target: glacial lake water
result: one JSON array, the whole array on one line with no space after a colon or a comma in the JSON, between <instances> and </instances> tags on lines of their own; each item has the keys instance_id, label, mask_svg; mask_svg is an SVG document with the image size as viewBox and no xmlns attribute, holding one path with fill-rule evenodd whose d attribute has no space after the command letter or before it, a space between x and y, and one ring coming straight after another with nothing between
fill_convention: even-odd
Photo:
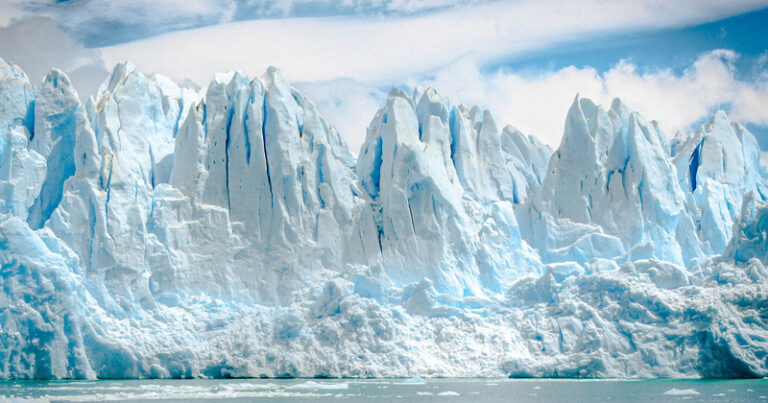
<instances>
[{"instance_id":1,"label":"glacial lake water","mask_svg":"<svg viewBox=\"0 0 768 403\"><path fill-rule=\"evenodd\" d=\"M627 402L768 402L768 379L746 380L563 380L541 379L413 379L341 379L337 380L297 379L176 380L24 381L0 381L0 402L55 401L124 401L143 402L147 401L198 402L212 401L321 402L335 401L428 402L584 402L606 401Z\"/></svg>"}]
</instances>

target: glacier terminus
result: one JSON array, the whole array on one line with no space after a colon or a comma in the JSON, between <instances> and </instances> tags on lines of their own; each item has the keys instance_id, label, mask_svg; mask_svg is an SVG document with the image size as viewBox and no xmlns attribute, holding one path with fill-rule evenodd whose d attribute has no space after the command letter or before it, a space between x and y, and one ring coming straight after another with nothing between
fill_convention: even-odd
<instances>
[{"instance_id":1,"label":"glacier terminus","mask_svg":"<svg viewBox=\"0 0 768 403\"><path fill-rule=\"evenodd\" d=\"M216 75L202 91L183 88L161 75L146 76L129 63L118 64L93 97L83 104L66 74L53 68L37 85L16 65L0 60L0 379L110 378L511 376L516 377L766 377L768 371L768 177L755 136L720 110L692 133L667 138L656 124L617 99L607 108L577 95L567 115L562 141L556 151L511 126L502 127L487 110L455 104L432 88L393 89L370 123L359 155L352 154L335 128L320 115L312 101L293 88L276 67L255 78L236 72Z\"/></svg>"}]
</instances>

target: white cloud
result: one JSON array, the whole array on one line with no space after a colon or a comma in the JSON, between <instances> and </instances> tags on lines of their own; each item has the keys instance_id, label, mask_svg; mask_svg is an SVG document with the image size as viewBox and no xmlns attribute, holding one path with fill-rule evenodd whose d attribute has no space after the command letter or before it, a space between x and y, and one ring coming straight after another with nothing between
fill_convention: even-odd
<instances>
[{"instance_id":1,"label":"white cloud","mask_svg":"<svg viewBox=\"0 0 768 403\"><path fill-rule=\"evenodd\" d=\"M152 38L104 48L105 59L109 64L131 59L142 70L163 73L179 81L188 78L203 85L215 72L239 69L253 73L264 71L270 65L278 66L294 81L330 80L342 77L378 82L432 72L470 54L479 63L486 63L502 57L510 57L556 44L615 33L685 26L719 19L766 5L764 0L735 0L726 3L718 0L681 0L674 2L619 0L550 1L521 0L508 2L495 2L455 8L427 14L401 18L353 17L298 18L236 22L170 33Z\"/></svg>"},{"instance_id":2,"label":"white cloud","mask_svg":"<svg viewBox=\"0 0 768 403\"><path fill-rule=\"evenodd\" d=\"M731 104L731 117L736 120L763 125L768 124L768 84L768 80L761 78L752 82L739 81L733 64L738 57L733 51L720 49L709 52L699 57L693 65L680 76L676 76L668 70L639 75L632 64L622 63L605 75L606 89L612 93L624 93L629 100L643 106L651 116L658 116L670 129L682 129L718 106Z\"/></svg>"},{"instance_id":3,"label":"white cloud","mask_svg":"<svg viewBox=\"0 0 768 403\"><path fill-rule=\"evenodd\" d=\"M82 0L70 1L32 0L1 0L6 3L0 6L0 11L12 13L18 20L22 17L43 17L53 19L61 29L90 47L124 42L175 30L191 28L232 21L237 9L238 0L122 0L100 1ZM4 18L0 17L0 25Z\"/></svg>"},{"instance_id":4,"label":"white cloud","mask_svg":"<svg viewBox=\"0 0 768 403\"><path fill-rule=\"evenodd\" d=\"M167 32L230 22L256 19L337 15L402 16L449 8L468 3L487 2L492 0L268 0L118 0L100 1L2 0L0 4L0 27L9 25L11 20L31 16L54 18L60 27L89 46L106 46L154 36Z\"/></svg>"}]
</instances>

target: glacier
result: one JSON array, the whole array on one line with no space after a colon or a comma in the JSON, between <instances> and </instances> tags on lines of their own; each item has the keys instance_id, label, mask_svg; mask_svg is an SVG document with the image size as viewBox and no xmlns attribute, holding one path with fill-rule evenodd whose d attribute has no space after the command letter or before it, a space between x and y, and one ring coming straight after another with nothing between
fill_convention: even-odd
<instances>
[{"instance_id":1,"label":"glacier","mask_svg":"<svg viewBox=\"0 0 768 403\"><path fill-rule=\"evenodd\" d=\"M16 65L0 60L0 379L255 377L387 377L472 376L555 377L763 377L768 375L768 179L755 137L720 110L698 130L668 139L657 126L616 98L608 109L577 95L567 115L561 144L554 150L511 126L500 127L488 110L457 105L432 88L393 89L370 123L359 156L352 155L337 131L275 67L256 78L237 72L216 75L200 92L181 87L161 75L146 76L129 63L118 64L94 96L83 103L66 74L54 68L36 85Z\"/></svg>"}]
</instances>

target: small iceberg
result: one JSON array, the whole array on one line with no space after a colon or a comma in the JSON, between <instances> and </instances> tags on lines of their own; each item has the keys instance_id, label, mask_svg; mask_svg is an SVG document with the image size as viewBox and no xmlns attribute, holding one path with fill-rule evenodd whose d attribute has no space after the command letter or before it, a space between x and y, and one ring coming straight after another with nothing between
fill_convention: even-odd
<instances>
[{"instance_id":1,"label":"small iceberg","mask_svg":"<svg viewBox=\"0 0 768 403\"><path fill-rule=\"evenodd\" d=\"M685 396L695 395L699 395L700 393L694 389L693 388L689 389L679 389L673 388L663 393L665 394L663 395Z\"/></svg>"}]
</instances>

